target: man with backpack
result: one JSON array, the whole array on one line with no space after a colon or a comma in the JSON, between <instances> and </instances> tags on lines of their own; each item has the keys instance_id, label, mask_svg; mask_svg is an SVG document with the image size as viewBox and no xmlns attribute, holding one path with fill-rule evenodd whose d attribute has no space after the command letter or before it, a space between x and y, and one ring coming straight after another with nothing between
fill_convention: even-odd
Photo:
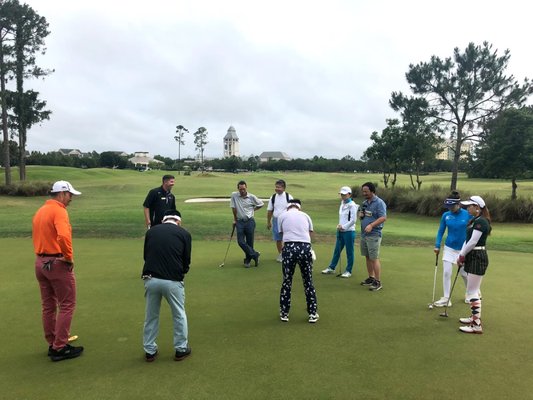
<instances>
[{"instance_id":1,"label":"man with backpack","mask_svg":"<svg viewBox=\"0 0 533 400\"><path fill-rule=\"evenodd\" d=\"M272 230L272 235L273 239L276 243L278 254L276 261L282 263L282 236L279 231L278 223L278 219L282 212L286 211L289 201L293 198L290 194L286 192L286 181L280 179L275 182L275 192L270 199L267 208L267 228Z\"/></svg>"}]
</instances>

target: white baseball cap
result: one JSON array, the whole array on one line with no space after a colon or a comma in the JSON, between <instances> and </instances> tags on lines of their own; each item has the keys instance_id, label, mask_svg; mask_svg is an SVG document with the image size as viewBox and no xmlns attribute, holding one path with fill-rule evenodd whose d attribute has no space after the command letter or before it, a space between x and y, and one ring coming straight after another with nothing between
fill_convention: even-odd
<instances>
[{"instance_id":1,"label":"white baseball cap","mask_svg":"<svg viewBox=\"0 0 533 400\"><path fill-rule=\"evenodd\" d=\"M74 189L72 185L69 182L65 181L58 181L53 184L52 190L51 188L51 193L68 192L69 192L74 195L81 195L82 193Z\"/></svg>"},{"instance_id":2,"label":"white baseball cap","mask_svg":"<svg viewBox=\"0 0 533 400\"><path fill-rule=\"evenodd\" d=\"M470 200L462 201L461 200L461 204L464 205L468 206L469 205L477 205L481 208L484 208L485 206L486 205L484 200L479 196L472 196L468 199Z\"/></svg>"},{"instance_id":3,"label":"white baseball cap","mask_svg":"<svg viewBox=\"0 0 533 400\"><path fill-rule=\"evenodd\" d=\"M345 195L346 194L350 194L352 193L352 189L351 188L347 186L343 186L343 188L342 186L339 192L339 194Z\"/></svg>"}]
</instances>

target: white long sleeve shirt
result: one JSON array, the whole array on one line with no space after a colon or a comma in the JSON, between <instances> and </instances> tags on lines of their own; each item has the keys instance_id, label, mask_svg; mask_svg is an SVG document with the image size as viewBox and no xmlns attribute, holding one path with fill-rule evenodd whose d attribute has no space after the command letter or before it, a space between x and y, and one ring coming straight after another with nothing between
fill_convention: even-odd
<instances>
[{"instance_id":1,"label":"white long sleeve shirt","mask_svg":"<svg viewBox=\"0 0 533 400\"><path fill-rule=\"evenodd\" d=\"M358 210L359 206L351 199L347 202L341 201L339 209L339 225L341 225L343 231L355 231L355 224L357 220Z\"/></svg>"}]
</instances>

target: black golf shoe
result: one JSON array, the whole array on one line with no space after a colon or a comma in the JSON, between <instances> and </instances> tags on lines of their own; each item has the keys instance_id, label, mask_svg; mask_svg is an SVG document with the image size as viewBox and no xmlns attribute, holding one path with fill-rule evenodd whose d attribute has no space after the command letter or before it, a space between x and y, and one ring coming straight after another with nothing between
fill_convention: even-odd
<instances>
[{"instance_id":1,"label":"black golf shoe","mask_svg":"<svg viewBox=\"0 0 533 400\"><path fill-rule=\"evenodd\" d=\"M175 361L180 361L187 357L191 354L192 351L190 347L187 347L187 349L183 351L180 351L176 350L174 358Z\"/></svg>"},{"instance_id":2,"label":"black golf shoe","mask_svg":"<svg viewBox=\"0 0 533 400\"><path fill-rule=\"evenodd\" d=\"M50 356L51 360L55 362L78 357L83 353L84 349L81 345L76 347L68 344L59 350L51 350L51 354Z\"/></svg>"}]
</instances>

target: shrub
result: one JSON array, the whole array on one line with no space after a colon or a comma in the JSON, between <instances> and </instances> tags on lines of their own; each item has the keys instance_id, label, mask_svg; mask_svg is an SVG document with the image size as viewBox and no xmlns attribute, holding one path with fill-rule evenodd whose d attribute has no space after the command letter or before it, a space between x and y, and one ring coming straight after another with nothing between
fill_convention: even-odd
<instances>
[{"instance_id":1,"label":"shrub","mask_svg":"<svg viewBox=\"0 0 533 400\"><path fill-rule=\"evenodd\" d=\"M378 190L378 195L384 200L387 205L388 209L404 213L413 213L426 216L440 216L446 210L443 206L443 200L449 195L449 191L436 185L434 185L426 189L417 191L404 187L393 188L393 189L382 188ZM498 198L491 194L480 194L485 201L490 211L493 222L520 222L529 223L533 222L533 200L528 198L519 198L515 200L504 199ZM462 199L466 199L473 195L479 193L473 193L461 192Z\"/></svg>"},{"instance_id":2,"label":"shrub","mask_svg":"<svg viewBox=\"0 0 533 400\"><path fill-rule=\"evenodd\" d=\"M49 195L53 183L49 182L35 181L31 182L27 181L6 185L0 185L0 194L3 195L13 196L30 197Z\"/></svg>"}]
</instances>

